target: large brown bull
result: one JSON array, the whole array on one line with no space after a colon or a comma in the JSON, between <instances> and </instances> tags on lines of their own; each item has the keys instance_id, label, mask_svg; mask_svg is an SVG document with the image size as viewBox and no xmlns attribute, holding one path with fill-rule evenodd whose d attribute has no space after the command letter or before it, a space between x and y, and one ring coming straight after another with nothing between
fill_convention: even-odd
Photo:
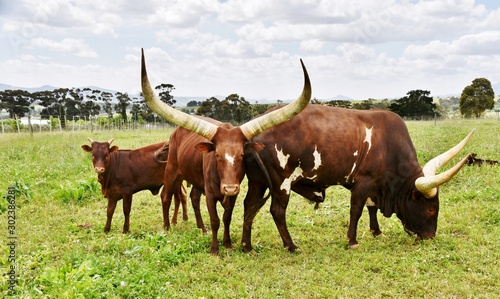
<instances>
[{"instance_id":1,"label":"large brown bull","mask_svg":"<svg viewBox=\"0 0 500 299\"><path fill-rule=\"evenodd\" d=\"M438 186L448 181L458 172L465 162L465 158L447 172L436 175L436 170L456 155L463 147L471 136L472 132L454 148L428 162L422 169L418 162L416 152L405 124L398 115L387 111L362 111L314 105L310 105L297 116L254 137L251 141L265 146L258 154L264 167L258 165L255 154L246 153L248 185L249 190L244 201L245 211L242 241L243 249L246 253L252 251L251 238L251 230L254 217L265 202L264 193L269 187L272 195L271 212L285 246L291 252L297 248L291 238L286 225L286 211L291 189L311 199L317 194L315 201L322 201L321 193L315 193L333 185L341 185L351 191L351 202L348 241L351 247L357 247L356 233L358 221L365 203L369 203L370 226L374 234L381 234L375 214L378 208L387 218L396 212L406 231L415 233L422 238L433 238L436 232L439 207ZM269 179L265 179L267 171Z\"/></svg>"},{"instance_id":2,"label":"large brown bull","mask_svg":"<svg viewBox=\"0 0 500 299\"><path fill-rule=\"evenodd\" d=\"M113 215L118 201L123 198L123 208L124 218L123 233L129 232L130 226L130 214L133 194L143 190L150 190L153 195L157 195L163 184L165 165L168 154L168 147L164 147L165 142L155 144L132 150L119 150L117 146L110 146L112 139L106 142L98 142L88 138L91 145L82 145L83 150L92 154L92 162L94 167L94 171L98 174L98 180L101 185L101 190L104 197L108 199L107 214L107 218L104 231L109 233ZM172 222L176 224L179 206L182 202L183 209L183 219L187 221L186 192L182 185L178 185L175 194L175 208ZM167 220L169 219L167 210ZM192 205L195 206L194 200ZM199 208L199 198L198 203Z\"/></svg>"},{"instance_id":3,"label":"large brown bull","mask_svg":"<svg viewBox=\"0 0 500 299\"><path fill-rule=\"evenodd\" d=\"M245 174L243 159L245 148L249 146L258 151L260 146L255 143L247 143L252 137L291 118L305 108L309 102L311 95L311 85L305 68L302 64L305 80L302 93L298 99L278 110L250 121L237 127L206 118L194 117L176 110L160 101L152 89L148 80L144 60L144 53L142 53L142 89L146 102L151 109L170 122L181 126L172 133L169 141L170 149L169 158L165 172L165 199L161 202L165 204L170 200L176 185L180 181L184 179L204 192L210 217L212 236L211 253L215 255L218 251L218 243L217 234L220 223L216 208L217 201L221 202L224 209L223 221L224 225L223 245L227 248L232 247L229 230L232 213L236 198L240 190L240 184Z\"/></svg>"}]
</instances>

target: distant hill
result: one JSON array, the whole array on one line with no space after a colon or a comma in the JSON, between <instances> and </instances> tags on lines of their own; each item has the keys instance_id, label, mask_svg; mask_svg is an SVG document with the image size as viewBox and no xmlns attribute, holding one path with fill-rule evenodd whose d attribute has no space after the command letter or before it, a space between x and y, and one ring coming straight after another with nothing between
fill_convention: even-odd
<instances>
[{"instance_id":1,"label":"distant hill","mask_svg":"<svg viewBox=\"0 0 500 299\"><path fill-rule=\"evenodd\" d=\"M4 84L0 83L0 91L9 90L24 90L29 92L46 91L51 91L58 88L58 87L51 86L49 85L45 85L38 87L28 88L24 87L20 87Z\"/></svg>"},{"instance_id":2,"label":"distant hill","mask_svg":"<svg viewBox=\"0 0 500 299\"><path fill-rule=\"evenodd\" d=\"M353 99L347 96L342 95L338 95L327 99L325 99L321 101L326 101L339 100L352 101Z\"/></svg>"}]
</instances>

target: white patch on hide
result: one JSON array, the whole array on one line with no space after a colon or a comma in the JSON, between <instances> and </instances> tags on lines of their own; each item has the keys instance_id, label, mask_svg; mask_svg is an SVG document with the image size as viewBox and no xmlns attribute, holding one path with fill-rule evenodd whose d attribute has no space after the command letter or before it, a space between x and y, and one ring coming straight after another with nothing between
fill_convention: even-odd
<instances>
[{"instance_id":1,"label":"white patch on hide","mask_svg":"<svg viewBox=\"0 0 500 299\"><path fill-rule=\"evenodd\" d=\"M358 156L358 151L354 152L353 156L355 157Z\"/></svg>"},{"instance_id":2,"label":"white patch on hide","mask_svg":"<svg viewBox=\"0 0 500 299\"><path fill-rule=\"evenodd\" d=\"M367 142L368 144L368 149L367 154L368 154L371 148L372 144L371 137L372 139L372 133L373 125L370 129L366 128L365 127L366 131L366 136L364 142Z\"/></svg>"},{"instance_id":3,"label":"white patch on hide","mask_svg":"<svg viewBox=\"0 0 500 299\"><path fill-rule=\"evenodd\" d=\"M226 153L225 155L225 159L232 165L230 166L234 166L234 157L233 157Z\"/></svg>"},{"instance_id":4,"label":"white patch on hide","mask_svg":"<svg viewBox=\"0 0 500 299\"><path fill-rule=\"evenodd\" d=\"M322 192L313 192L313 194L319 197L322 197L323 193L322 195Z\"/></svg>"},{"instance_id":5,"label":"white patch on hide","mask_svg":"<svg viewBox=\"0 0 500 299\"><path fill-rule=\"evenodd\" d=\"M280 164L281 168L285 169L286 166L289 158L290 156L290 154L284 155L283 151L277 149L277 145L275 143L275 147L277 155L278 160Z\"/></svg>"},{"instance_id":6,"label":"white patch on hide","mask_svg":"<svg viewBox=\"0 0 500 299\"><path fill-rule=\"evenodd\" d=\"M292 182L301 177L302 177L303 171L300 166L296 168L295 168L294 172L290 175L290 177L285 179L282 184L281 183L280 189L285 191L288 195L290 194L291 186Z\"/></svg>"},{"instance_id":7,"label":"white patch on hide","mask_svg":"<svg viewBox=\"0 0 500 299\"><path fill-rule=\"evenodd\" d=\"M367 206L376 206L376 204L372 201L370 197L368 197L365 204Z\"/></svg>"},{"instance_id":8,"label":"white patch on hide","mask_svg":"<svg viewBox=\"0 0 500 299\"><path fill-rule=\"evenodd\" d=\"M312 170L317 170L321 165L321 156L319 152L317 151L317 147L316 145L315 150L313 153L314 161L314 166Z\"/></svg>"},{"instance_id":9,"label":"white patch on hide","mask_svg":"<svg viewBox=\"0 0 500 299\"><path fill-rule=\"evenodd\" d=\"M350 181L349 180L349 177L352 175L355 170L356 166L356 163L354 163L350 173L344 178L346 178L346 182Z\"/></svg>"}]
</instances>

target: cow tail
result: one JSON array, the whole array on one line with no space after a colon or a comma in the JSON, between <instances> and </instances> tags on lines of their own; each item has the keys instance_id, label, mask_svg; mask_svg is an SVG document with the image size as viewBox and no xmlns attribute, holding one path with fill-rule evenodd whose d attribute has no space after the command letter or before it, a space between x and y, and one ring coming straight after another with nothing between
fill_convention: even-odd
<instances>
[{"instance_id":1,"label":"cow tail","mask_svg":"<svg viewBox=\"0 0 500 299\"><path fill-rule=\"evenodd\" d=\"M251 151L252 155L254 156L255 160L264 174L266 178L269 187L269 191L268 193L264 198L264 200L267 200L269 198L272 193L272 185L270 177L268 172L261 159L259 155L256 151L252 150Z\"/></svg>"},{"instance_id":2,"label":"cow tail","mask_svg":"<svg viewBox=\"0 0 500 299\"><path fill-rule=\"evenodd\" d=\"M156 151L154 155L153 155L155 160L159 163L161 164L165 164L168 162L165 160L160 160L158 157L158 155L156 155Z\"/></svg>"},{"instance_id":3,"label":"cow tail","mask_svg":"<svg viewBox=\"0 0 500 299\"><path fill-rule=\"evenodd\" d=\"M159 163L164 164L166 164L168 159L169 144L168 142L164 142L166 143L159 149L155 151L153 155L155 160ZM163 161L160 157L164 158L164 160Z\"/></svg>"}]
</instances>

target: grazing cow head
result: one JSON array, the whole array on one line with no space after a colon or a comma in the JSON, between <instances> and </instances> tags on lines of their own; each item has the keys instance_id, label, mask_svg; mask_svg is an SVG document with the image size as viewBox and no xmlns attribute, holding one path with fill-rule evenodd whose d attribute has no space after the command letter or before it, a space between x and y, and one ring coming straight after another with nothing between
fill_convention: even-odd
<instances>
[{"instance_id":1,"label":"grazing cow head","mask_svg":"<svg viewBox=\"0 0 500 299\"><path fill-rule=\"evenodd\" d=\"M173 108L160 101L151 87L147 75L144 58L144 51L142 51L142 89L145 100L148 106L159 115L171 122L185 128L206 138L209 142L202 142L194 146L197 150L205 154L213 152L215 156L217 165L217 174L220 180L220 191L223 195L230 196L237 195L240 190L240 183L245 174L244 163L244 159L245 146L252 146L257 149L260 146L248 143L251 138L265 130L284 122L300 112L306 107L310 100L312 91L308 75L304 65L301 60L305 81L302 93L298 99L286 106L273 112L254 119L238 127L234 127L230 124L216 125L198 117L194 117Z\"/></svg>"},{"instance_id":2,"label":"grazing cow head","mask_svg":"<svg viewBox=\"0 0 500 299\"><path fill-rule=\"evenodd\" d=\"M473 129L461 142L446 152L430 160L422 169L424 176L418 177L415 181L415 189L413 190L411 200L405 201L406 206L398 211L398 216L402 222L405 229L408 233L416 233L418 237L423 239L434 238L436 233L439 208L439 196L438 187L452 179L467 161L469 156L465 157L453 167L444 172L436 175L436 171L442 166L458 154L468 141L474 132Z\"/></svg>"},{"instance_id":3,"label":"grazing cow head","mask_svg":"<svg viewBox=\"0 0 500 299\"><path fill-rule=\"evenodd\" d=\"M117 146L110 147L110 145L114 139L113 138L106 142L99 142L95 141L88 137L88 139L92 146L86 145L82 145L82 149L87 152L91 152L92 156L92 162L96 173L101 174L105 172L109 165L111 154L112 153L119 149Z\"/></svg>"}]
</instances>

